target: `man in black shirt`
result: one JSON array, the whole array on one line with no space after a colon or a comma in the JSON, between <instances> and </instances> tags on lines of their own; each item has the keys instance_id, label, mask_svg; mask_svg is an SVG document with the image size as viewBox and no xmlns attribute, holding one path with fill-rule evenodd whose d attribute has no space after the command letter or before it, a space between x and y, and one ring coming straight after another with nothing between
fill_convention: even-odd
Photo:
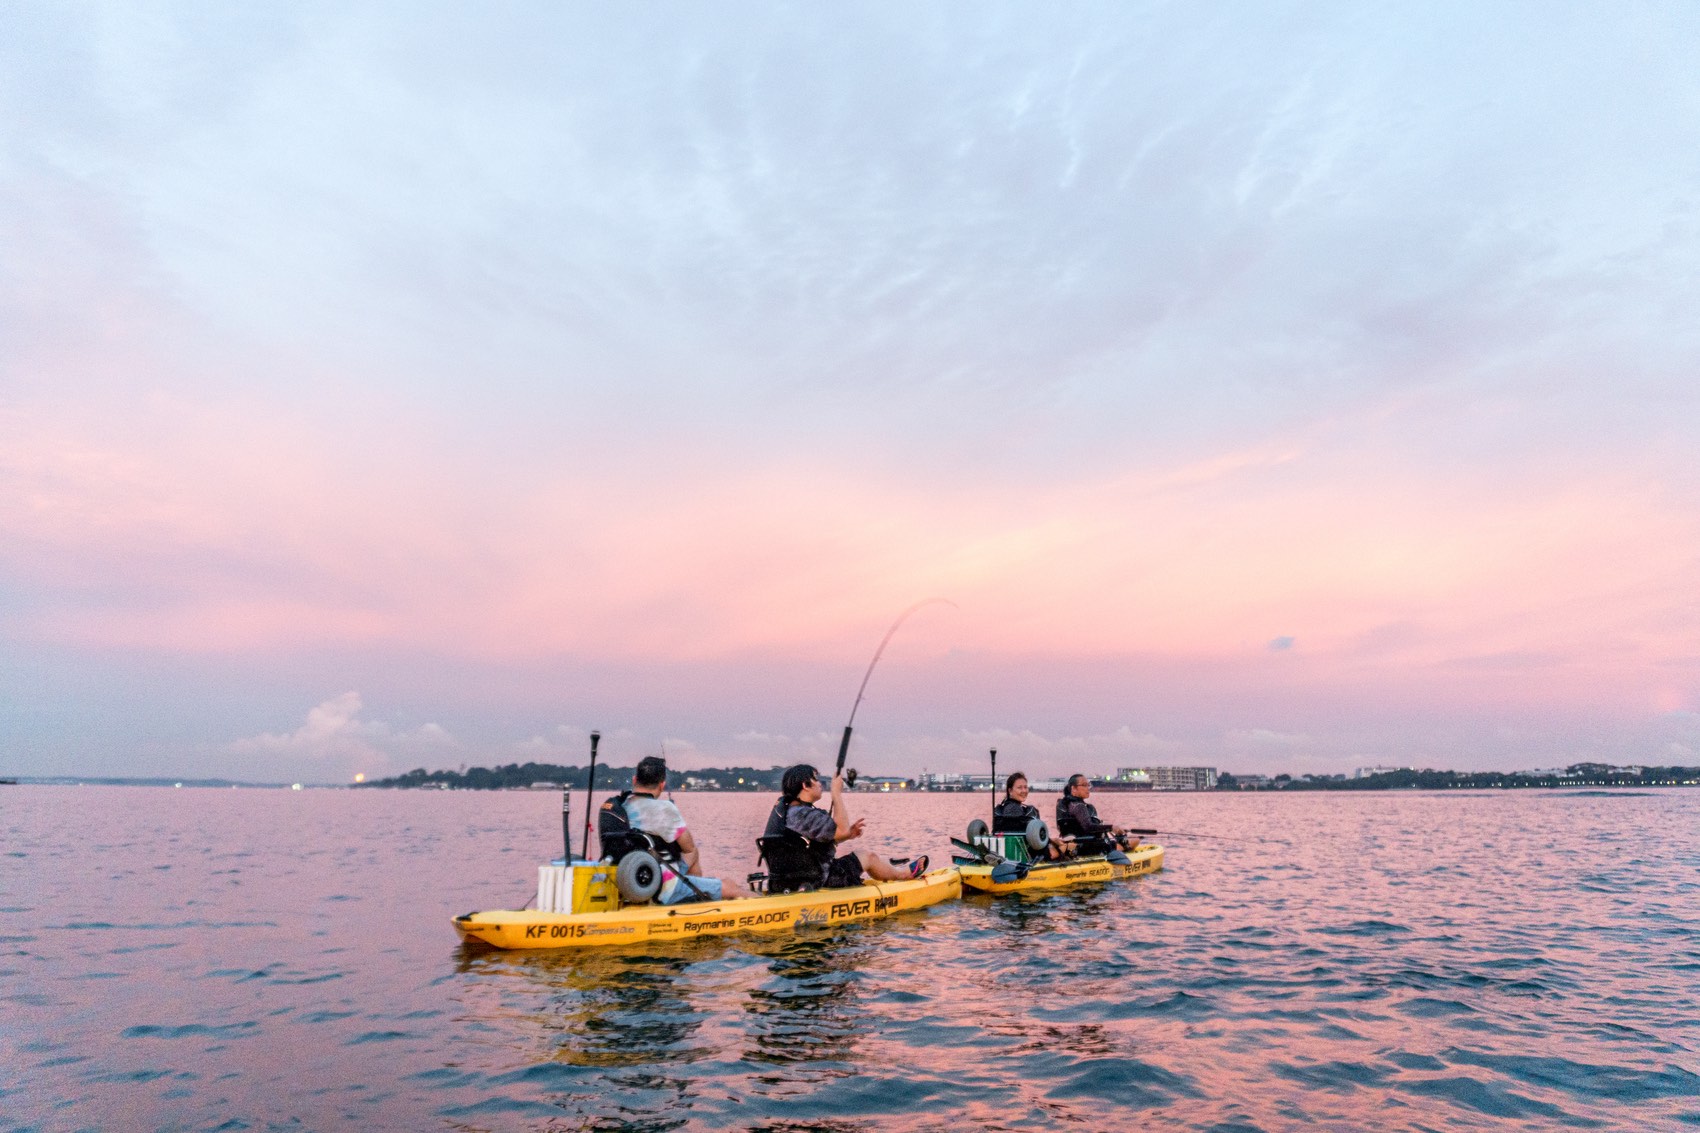
<instances>
[{"instance_id":1,"label":"man in black shirt","mask_svg":"<svg viewBox=\"0 0 1700 1133\"><path fill-rule=\"evenodd\" d=\"M772 837L790 831L807 839L820 863L822 888L850 887L862 884L864 874L878 881L905 880L918 877L927 870L928 858L924 855L903 867L866 849L835 855L836 845L862 836L865 819L849 820L843 797L843 777L836 774L831 783L830 812L813 805L824 795L816 769L809 765L797 765L784 772L781 799L770 814L765 836Z\"/></svg>"}]
</instances>

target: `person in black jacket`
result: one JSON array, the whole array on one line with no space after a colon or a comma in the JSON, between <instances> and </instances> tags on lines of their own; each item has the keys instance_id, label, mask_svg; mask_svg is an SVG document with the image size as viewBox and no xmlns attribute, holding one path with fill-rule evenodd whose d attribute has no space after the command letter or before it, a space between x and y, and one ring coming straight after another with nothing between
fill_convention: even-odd
<instances>
[{"instance_id":1,"label":"person in black jacket","mask_svg":"<svg viewBox=\"0 0 1700 1133\"><path fill-rule=\"evenodd\" d=\"M1069 778L1063 794L1058 800L1056 810L1058 836L1075 841L1075 852L1084 855L1102 854L1117 848L1132 849L1138 840L1123 829L1101 821L1094 806L1087 801L1091 790L1089 780L1085 775L1077 773Z\"/></svg>"},{"instance_id":2,"label":"person in black jacket","mask_svg":"<svg viewBox=\"0 0 1700 1133\"><path fill-rule=\"evenodd\" d=\"M1039 809L1026 801L1029 794L1029 783L1023 772L1015 771L1006 778L1006 797L994 808L992 832L996 834L1025 834L1030 822L1041 817ZM1047 847L1047 856L1051 859L1059 858L1071 848L1053 840Z\"/></svg>"}]
</instances>

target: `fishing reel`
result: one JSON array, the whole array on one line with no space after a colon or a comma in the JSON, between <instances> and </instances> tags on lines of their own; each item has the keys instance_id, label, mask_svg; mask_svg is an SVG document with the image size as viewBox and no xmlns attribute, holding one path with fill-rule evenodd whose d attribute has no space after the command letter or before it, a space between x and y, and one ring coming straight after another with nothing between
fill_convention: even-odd
<instances>
[{"instance_id":1,"label":"fishing reel","mask_svg":"<svg viewBox=\"0 0 1700 1133\"><path fill-rule=\"evenodd\" d=\"M845 785L847 789L853 789L857 780L858 772L854 767L843 770L843 774Z\"/></svg>"}]
</instances>

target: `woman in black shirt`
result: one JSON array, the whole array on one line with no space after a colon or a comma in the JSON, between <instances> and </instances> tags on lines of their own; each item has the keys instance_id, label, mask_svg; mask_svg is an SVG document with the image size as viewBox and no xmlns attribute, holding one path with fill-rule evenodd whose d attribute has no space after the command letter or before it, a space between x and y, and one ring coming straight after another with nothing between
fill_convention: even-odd
<instances>
[{"instance_id":1,"label":"woman in black shirt","mask_svg":"<svg viewBox=\"0 0 1700 1133\"><path fill-rule=\"evenodd\" d=\"M1026 776L1018 770L1006 778L1006 796L994 809L993 834L1025 834L1031 820L1041 818L1039 810L1026 802L1029 792L1029 785ZM1047 856L1052 859L1060 858L1066 850L1055 841L1051 841L1046 848Z\"/></svg>"}]
</instances>

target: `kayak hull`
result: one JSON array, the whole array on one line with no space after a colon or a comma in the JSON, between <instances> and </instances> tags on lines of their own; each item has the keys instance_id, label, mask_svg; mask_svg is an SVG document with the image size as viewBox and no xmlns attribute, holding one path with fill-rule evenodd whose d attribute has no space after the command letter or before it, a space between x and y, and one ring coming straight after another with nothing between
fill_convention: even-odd
<instances>
[{"instance_id":1,"label":"kayak hull","mask_svg":"<svg viewBox=\"0 0 1700 1133\"><path fill-rule=\"evenodd\" d=\"M505 910L469 913L453 919L463 938L501 949L553 949L635 945L738 933L787 933L884 918L895 913L918 909L960 896L962 880L956 868L934 870L916 879L892 882L872 882L856 887L668 906L637 905L610 912L571 914Z\"/></svg>"},{"instance_id":2,"label":"kayak hull","mask_svg":"<svg viewBox=\"0 0 1700 1133\"><path fill-rule=\"evenodd\" d=\"M1142 845L1135 850L1127 852L1128 864L1113 863L1101 856L1032 865L1024 878L1008 882L993 882L991 865L958 865L964 887L980 892L995 894L1051 890L1083 884L1106 882L1155 872L1162 869L1164 851L1162 846Z\"/></svg>"}]
</instances>

